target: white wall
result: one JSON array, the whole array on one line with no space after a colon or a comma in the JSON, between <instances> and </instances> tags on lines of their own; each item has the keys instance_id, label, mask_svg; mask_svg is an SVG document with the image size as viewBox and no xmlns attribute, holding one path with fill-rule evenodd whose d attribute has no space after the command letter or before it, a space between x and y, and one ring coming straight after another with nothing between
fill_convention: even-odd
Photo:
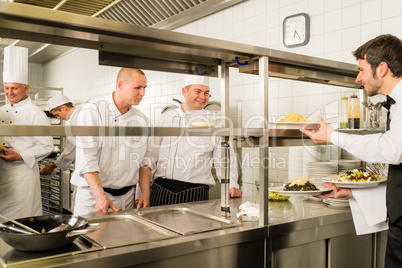
<instances>
[{"instance_id":1,"label":"white wall","mask_svg":"<svg viewBox=\"0 0 402 268\"><path fill-rule=\"evenodd\" d=\"M390 33L402 38L402 1L398 0L250 0L179 28L175 31L276 49L356 64L351 51L370 39L380 34ZM44 66L44 85L54 87L63 87L65 94L74 99L90 100L113 91L118 68L97 65L97 52L83 49L79 49ZM295 112L307 117L315 118L314 114L321 114L336 125L337 109L337 101L345 94L350 96L353 90L342 88L273 78L269 80L269 107L270 117L276 117ZM160 109L167 104L172 104L172 98L182 99L180 92L184 84L184 75L146 71L149 86L144 99L138 107L154 120L158 118ZM230 73L231 92L230 92L232 116L239 125L243 125L246 119L254 115L261 114L261 103L258 93L258 80L256 76L237 73L237 69L232 69ZM309 13L311 20L311 40L306 46L290 49L285 48L282 42L282 24L284 17L301 12ZM288 148L271 148L271 154L273 159L270 174L270 181L288 181L289 153ZM244 182L244 190L247 195L252 192L254 180L258 178L258 170L247 165L243 167ZM219 80L211 78L210 83L212 95L211 100L220 100ZM242 153L257 156L254 150L244 149ZM372 100L374 103L382 99L377 97ZM279 160L283 159L286 163L278 165Z\"/></svg>"}]
</instances>

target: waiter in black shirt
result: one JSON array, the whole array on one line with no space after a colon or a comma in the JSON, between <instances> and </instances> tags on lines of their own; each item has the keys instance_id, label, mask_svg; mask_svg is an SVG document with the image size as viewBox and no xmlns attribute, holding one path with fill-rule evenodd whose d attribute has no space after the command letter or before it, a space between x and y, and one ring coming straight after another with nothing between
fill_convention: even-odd
<instances>
[{"instance_id":1,"label":"waiter in black shirt","mask_svg":"<svg viewBox=\"0 0 402 268\"><path fill-rule=\"evenodd\" d=\"M367 162L385 163L389 165L386 195L387 216L389 228L385 264L385 268L402 267L402 151L402 41L397 37L390 35L380 35L359 47L353 54L359 62L359 73L355 81L362 84L369 97L379 94L387 96L387 102L383 104L389 109L387 126L387 130L384 134L360 135L354 135L337 132L329 125L324 122L321 117L317 118L320 124L320 130L300 130L317 143L327 143L331 142L359 158ZM342 188L337 188L332 185L333 191L324 197L353 197L352 189Z\"/></svg>"}]
</instances>

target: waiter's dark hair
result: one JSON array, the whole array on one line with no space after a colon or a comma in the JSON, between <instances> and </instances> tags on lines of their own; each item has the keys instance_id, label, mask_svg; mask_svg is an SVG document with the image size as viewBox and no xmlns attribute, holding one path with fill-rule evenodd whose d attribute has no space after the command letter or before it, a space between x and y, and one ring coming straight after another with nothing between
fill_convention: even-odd
<instances>
[{"instance_id":1,"label":"waiter's dark hair","mask_svg":"<svg viewBox=\"0 0 402 268\"><path fill-rule=\"evenodd\" d=\"M361 60L366 59L369 64L371 65L374 75L377 68L381 62L386 62L389 68L392 72L394 77L402 77L402 41L397 37L390 34L385 35L381 35L375 38L370 40L351 53L353 53L357 60Z\"/></svg>"}]
</instances>

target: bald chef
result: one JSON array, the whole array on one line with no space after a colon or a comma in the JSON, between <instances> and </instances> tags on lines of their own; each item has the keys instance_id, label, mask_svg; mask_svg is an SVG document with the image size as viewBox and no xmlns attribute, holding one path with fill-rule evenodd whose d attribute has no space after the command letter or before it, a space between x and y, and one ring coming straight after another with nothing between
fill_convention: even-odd
<instances>
[{"instance_id":1,"label":"bald chef","mask_svg":"<svg viewBox=\"0 0 402 268\"><path fill-rule=\"evenodd\" d=\"M0 136L0 143L2 151L0 151L0 214L16 219L25 217L42 215L42 209L40 180L38 162L45 157L50 154L53 148L53 141L51 136L46 137L34 136ZM27 95L29 90L28 79L28 48L9 46L4 49L4 62L3 75L4 91L9 103L0 108L0 124L30 125L49 125L49 120L44 112L31 103L31 98Z\"/></svg>"}]
</instances>

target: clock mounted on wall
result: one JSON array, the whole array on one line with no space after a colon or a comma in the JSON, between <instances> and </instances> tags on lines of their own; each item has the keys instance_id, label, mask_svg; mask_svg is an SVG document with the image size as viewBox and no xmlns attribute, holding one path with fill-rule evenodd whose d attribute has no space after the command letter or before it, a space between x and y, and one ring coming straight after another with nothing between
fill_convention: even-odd
<instances>
[{"instance_id":1,"label":"clock mounted on wall","mask_svg":"<svg viewBox=\"0 0 402 268\"><path fill-rule=\"evenodd\" d=\"M304 13L300 13L298 14L292 15L285 18L283 22L283 42L285 46L289 48L306 45L309 41L310 37L310 18L308 14Z\"/></svg>"}]
</instances>

